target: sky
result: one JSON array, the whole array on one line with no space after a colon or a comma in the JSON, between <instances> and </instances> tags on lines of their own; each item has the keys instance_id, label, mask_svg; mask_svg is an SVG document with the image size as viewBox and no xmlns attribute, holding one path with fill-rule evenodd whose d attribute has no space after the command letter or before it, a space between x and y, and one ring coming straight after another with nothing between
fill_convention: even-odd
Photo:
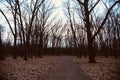
<instances>
[{"instance_id":1,"label":"sky","mask_svg":"<svg viewBox=\"0 0 120 80\"><path fill-rule=\"evenodd\" d=\"M51 0L55 6L56 8L53 15L55 15L59 18L64 19L65 17L63 10L63 0ZM65 1L66 0L64 0L64 1Z\"/></svg>"},{"instance_id":2,"label":"sky","mask_svg":"<svg viewBox=\"0 0 120 80\"><path fill-rule=\"evenodd\" d=\"M64 15L64 13L62 9L63 8L62 4L63 6L62 1L63 0L51 0L55 6L56 8L54 12L54 14L58 14L57 15L59 14L60 17ZM7 22L4 20L4 17L2 17L1 13L0 16L0 24L4 24L3 25ZM3 9L4 9L4 6L0 3L0 8ZM0 0L0 2L1 2L5 0Z\"/></svg>"},{"instance_id":3,"label":"sky","mask_svg":"<svg viewBox=\"0 0 120 80\"><path fill-rule=\"evenodd\" d=\"M56 18L60 18L64 20L66 16L64 15L63 8L64 7L63 4L64 6L63 1L67 1L65 0L51 0L55 6L56 8L53 14L54 15L58 17ZM1 25L6 26L7 25L5 20L4 17L2 17L1 13L0 15L0 24L3 24ZM99 14L98 12L99 15L101 11L102 13L102 7L104 7L99 4L97 7L99 9L96 9L97 13L99 10ZM0 8L3 9L4 9L3 5L0 4ZM0 0L0 2L4 1L5 0ZM10 17L12 16L9 16L9 13L8 16ZM96 0L94 0L94 1L95 1Z\"/></svg>"},{"instance_id":4,"label":"sky","mask_svg":"<svg viewBox=\"0 0 120 80\"><path fill-rule=\"evenodd\" d=\"M62 5L62 0L51 0L51 1L54 5L56 8L54 11L53 16L57 16L57 19L61 18L62 20L64 18L63 14L64 15L63 9L62 11L63 5L62 7L63 3ZM10 32L9 29L9 27L5 19L1 13L0 14L0 25L4 26L5 27L4 34L4 35L3 39L6 40L9 32ZM1 2L5 1L4 0L0 0L0 5L0 9L4 10L5 6L4 8L4 5L1 4ZM9 14L8 13L7 16L10 20L12 16ZM6 10L4 11L7 13ZM58 15L59 13L59 17Z\"/></svg>"},{"instance_id":5,"label":"sky","mask_svg":"<svg viewBox=\"0 0 120 80\"><path fill-rule=\"evenodd\" d=\"M56 8L53 14L53 16L55 16L59 19L65 20L66 18L65 14L64 16L63 7L63 1L67 1L65 0L51 0L55 6ZM9 29L8 24L7 25L5 18L4 20L4 16L3 18L1 13L0 15L0 24L1 24L7 28L5 29L8 30ZM103 5L102 7L100 3L96 8L96 11L98 15L102 13L103 11ZM1 3L1 2L5 0L0 0L0 7L2 9L4 9L4 7ZM5 35L6 34L4 38L6 39L8 31L6 31ZM9 20L12 16L9 14L6 15L9 17ZM97 0L93 0L95 1ZM64 20L63 22L65 22Z\"/></svg>"}]
</instances>

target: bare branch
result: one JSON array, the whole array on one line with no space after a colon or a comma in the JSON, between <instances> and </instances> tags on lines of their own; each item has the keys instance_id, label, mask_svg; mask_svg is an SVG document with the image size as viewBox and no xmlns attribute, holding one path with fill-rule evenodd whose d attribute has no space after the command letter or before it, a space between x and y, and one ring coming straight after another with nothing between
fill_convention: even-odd
<instances>
[{"instance_id":1,"label":"bare branch","mask_svg":"<svg viewBox=\"0 0 120 80\"><path fill-rule=\"evenodd\" d=\"M98 0L90 10L89 12L91 13L96 6L100 1L101 0Z\"/></svg>"},{"instance_id":2,"label":"bare branch","mask_svg":"<svg viewBox=\"0 0 120 80\"><path fill-rule=\"evenodd\" d=\"M15 35L13 31L12 27L7 17L1 9L0 10L0 11L6 20L8 24L13 35Z\"/></svg>"},{"instance_id":3,"label":"bare branch","mask_svg":"<svg viewBox=\"0 0 120 80\"><path fill-rule=\"evenodd\" d=\"M81 5L84 5L84 3L79 0L76 1Z\"/></svg>"},{"instance_id":4,"label":"bare branch","mask_svg":"<svg viewBox=\"0 0 120 80\"><path fill-rule=\"evenodd\" d=\"M97 31L93 36L92 38L93 40L98 33L99 33L106 21L108 17L110 12L116 4L120 2L120 1L116 1L109 9L105 16L104 20L103 21L99 27Z\"/></svg>"}]
</instances>

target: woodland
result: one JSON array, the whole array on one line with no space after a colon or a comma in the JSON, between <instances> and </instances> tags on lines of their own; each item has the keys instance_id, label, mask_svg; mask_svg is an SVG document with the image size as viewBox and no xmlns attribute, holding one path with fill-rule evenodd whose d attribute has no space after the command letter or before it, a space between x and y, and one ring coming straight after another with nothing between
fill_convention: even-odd
<instances>
[{"instance_id":1,"label":"woodland","mask_svg":"<svg viewBox=\"0 0 120 80\"><path fill-rule=\"evenodd\" d=\"M6 27L0 22L0 62L3 61L7 61L11 56L13 61L22 58L21 62L28 61L40 58L40 62L41 61L50 62L48 58L60 56L76 56L75 61L80 62L83 67L83 68L87 74L87 68L90 73L90 65L93 69L94 68L93 64L94 65L98 67L98 65L102 66L99 61L101 61L102 64L106 65L107 64L112 65L110 64L115 61L114 60L118 62L114 64L113 65L113 66L119 63L120 53L120 0L66 0L62 2L62 9L64 13L64 18L57 18L61 16L61 15L58 10L58 14L54 14L56 9L58 9L52 1L53 0L1 0L0 3L0 16L1 19L4 18L6 23ZM49 61L46 61L46 55L48 60ZM53 60L54 62L54 59L50 59L51 61ZM104 64L104 62L108 62L108 63ZM115 72L119 75L120 73ZM85 61L88 63L83 63ZM108 61L113 61L111 63ZM6 39L3 38L6 36ZM96 78L93 80L97 80ZM104 79L102 80L106 80L108 79ZM111 80L113 79L109 79L107 80ZM6 28L7 25L8 28ZM105 68L108 69L108 67ZM10 62L6 63L7 64Z\"/></svg>"}]
</instances>

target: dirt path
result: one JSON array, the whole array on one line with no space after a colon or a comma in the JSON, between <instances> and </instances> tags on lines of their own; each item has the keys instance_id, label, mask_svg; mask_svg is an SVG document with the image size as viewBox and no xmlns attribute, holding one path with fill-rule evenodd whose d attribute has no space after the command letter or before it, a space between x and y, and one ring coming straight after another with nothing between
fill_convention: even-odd
<instances>
[{"instance_id":1,"label":"dirt path","mask_svg":"<svg viewBox=\"0 0 120 80\"><path fill-rule=\"evenodd\" d=\"M86 76L86 75L80 67L80 64L74 61L73 58L74 57L64 56L59 56L61 57L57 57L55 63L52 64L52 68L51 66L50 68L46 74L44 74L41 78L40 76L40 80L91 80L90 77Z\"/></svg>"}]
</instances>

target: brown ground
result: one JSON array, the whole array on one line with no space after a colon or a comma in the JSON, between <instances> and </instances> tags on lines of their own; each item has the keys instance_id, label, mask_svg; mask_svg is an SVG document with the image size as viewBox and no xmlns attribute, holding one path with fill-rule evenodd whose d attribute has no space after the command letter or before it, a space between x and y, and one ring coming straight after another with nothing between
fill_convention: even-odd
<instances>
[{"instance_id":1,"label":"brown ground","mask_svg":"<svg viewBox=\"0 0 120 80\"><path fill-rule=\"evenodd\" d=\"M0 61L0 73L1 71L0 75L9 80L91 80L89 76L86 76L86 75L82 69L81 68L81 64L80 66L79 62L75 62L74 59L77 57L69 56L61 56L55 57L49 56L45 57L47 56L43 57L43 59L36 58L32 59L27 60L29 61L24 61L23 59L19 58L16 60L9 58L4 61ZM0 79L0 80L4 80L5 79Z\"/></svg>"},{"instance_id":2,"label":"brown ground","mask_svg":"<svg viewBox=\"0 0 120 80\"><path fill-rule=\"evenodd\" d=\"M43 56L43 58L42 59L38 58L30 59L27 61L25 61L21 58L19 58L16 60L9 58L3 61L0 61L0 80L120 80L120 67L118 66L120 62L120 59L116 59L112 57L107 58L103 57L96 57L97 62L96 64L92 64L88 63L88 58L78 58L75 56ZM7 79L4 79L5 78Z\"/></svg>"},{"instance_id":3,"label":"brown ground","mask_svg":"<svg viewBox=\"0 0 120 80\"><path fill-rule=\"evenodd\" d=\"M47 72L44 76L40 77L40 80L91 80L89 76L86 76L86 75L81 68L80 64L79 63L74 61L74 58L76 57L71 56L73 57L67 56L64 56L60 57L56 57L55 62Z\"/></svg>"},{"instance_id":4,"label":"brown ground","mask_svg":"<svg viewBox=\"0 0 120 80\"><path fill-rule=\"evenodd\" d=\"M97 63L93 64L88 63L88 58L82 58L80 59L76 58L75 61L80 63L81 64L81 68L84 70L87 75L91 77L91 79L96 80L120 80L120 58L108 57L109 58L101 57L96 57Z\"/></svg>"}]
</instances>

